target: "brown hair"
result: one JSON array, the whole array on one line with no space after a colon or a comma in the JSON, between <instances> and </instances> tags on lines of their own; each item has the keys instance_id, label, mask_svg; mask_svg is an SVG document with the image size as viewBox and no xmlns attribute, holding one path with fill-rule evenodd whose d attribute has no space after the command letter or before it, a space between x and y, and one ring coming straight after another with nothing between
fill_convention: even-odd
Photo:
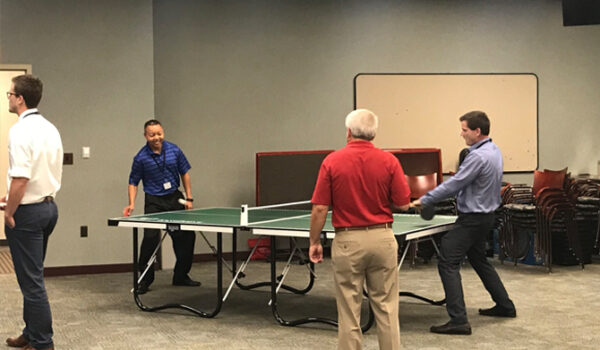
<instances>
[{"instance_id":1,"label":"brown hair","mask_svg":"<svg viewBox=\"0 0 600 350\"><path fill-rule=\"evenodd\" d=\"M467 113L459 118L460 121L466 121L467 125L471 130L475 130L479 127L481 134L486 136L489 135L490 126L490 122L485 112L479 111L473 111L468 113Z\"/></svg>"},{"instance_id":2,"label":"brown hair","mask_svg":"<svg viewBox=\"0 0 600 350\"><path fill-rule=\"evenodd\" d=\"M24 98L25 104L28 108L36 108L38 105L42 97L43 85L42 81L40 79L29 74L21 75L12 78L13 85L15 94Z\"/></svg>"}]
</instances>

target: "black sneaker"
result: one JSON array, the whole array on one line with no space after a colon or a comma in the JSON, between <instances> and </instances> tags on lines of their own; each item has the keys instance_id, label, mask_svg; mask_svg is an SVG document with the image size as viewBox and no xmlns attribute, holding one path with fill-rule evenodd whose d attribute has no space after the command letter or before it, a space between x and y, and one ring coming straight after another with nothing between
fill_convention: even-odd
<instances>
[{"instance_id":1,"label":"black sneaker","mask_svg":"<svg viewBox=\"0 0 600 350\"><path fill-rule=\"evenodd\" d=\"M471 335L472 333L470 325L468 322L463 324L453 324L449 322L439 326L431 326L430 332L440 334L464 335Z\"/></svg>"},{"instance_id":2,"label":"black sneaker","mask_svg":"<svg viewBox=\"0 0 600 350\"><path fill-rule=\"evenodd\" d=\"M510 309L508 309L498 305L494 306L494 307L486 309L479 309L479 313L480 315L496 317L504 317L515 318L516 316L516 310L514 307Z\"/></svg>"},{"instance_id":3,"label":"black sneaker","mask_svg":"<svg viewBox=\"0 0 600 350\"><path fill-rule=\"evenodd\" d=\"M171 283L175 286L181 286L196 287L201 285L202 284L198 281L195 281L189 278L181 281L175 281L175 280Z\"/></svg>"}]
</instances>

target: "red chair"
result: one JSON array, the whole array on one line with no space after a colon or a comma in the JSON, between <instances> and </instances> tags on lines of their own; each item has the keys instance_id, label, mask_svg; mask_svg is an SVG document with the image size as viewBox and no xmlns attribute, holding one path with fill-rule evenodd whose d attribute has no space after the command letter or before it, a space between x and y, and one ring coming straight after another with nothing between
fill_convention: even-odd
<instances>
[{"instance_id":1,"label":"red chair","mask_svg":"<svg viewBox=\"0 0 600 350\"><path fill-rule=\"evenodd\" d=\"M534 170L533 190L533 194L537 197L538 193L541 189L546 187L553 188L564 188L567 172L567 168L557 171L545 169L542 171Z\"/></svg>"},{"instance_id":2,"label":"red chair","mask_svg":"<svg viewBox=\"0 0 600 350\"><path fill-rule=\"evenodd\" d=\"M407 181L411 192L411 199L417 199L424 195L428 192L433 189L437 186L437 173L433 173L429 174L412 176L410 175L405 175Z\"/></svg>"}]
</instances>

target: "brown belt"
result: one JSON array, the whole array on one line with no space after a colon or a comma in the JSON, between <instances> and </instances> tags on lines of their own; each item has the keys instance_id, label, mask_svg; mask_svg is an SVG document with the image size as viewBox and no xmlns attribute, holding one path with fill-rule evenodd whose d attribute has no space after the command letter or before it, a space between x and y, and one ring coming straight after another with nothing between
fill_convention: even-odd
<instances>
[{"instance_id":1,"label":"brown belt","mask_svg":"<svg viewBox=\"0 0 600 350\"><path fill-rule=\"evenodd\" d=\"M386 228L392 228L392 223L381 223L383 224L378 224L369 226L351 227L343 227L335 228L335 233L347 231L363 230L367 230Z\"/></svg>"}]
</instances>

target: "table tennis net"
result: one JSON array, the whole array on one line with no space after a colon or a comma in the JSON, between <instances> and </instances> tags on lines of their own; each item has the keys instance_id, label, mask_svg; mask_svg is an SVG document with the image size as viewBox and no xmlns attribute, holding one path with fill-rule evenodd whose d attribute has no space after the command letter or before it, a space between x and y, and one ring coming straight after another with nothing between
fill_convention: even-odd
<instances>
[{"instance_id":1,"label":"table tennis net","mask_svg":"<svg viewBox=\"0 0 600 350\"><path fill-rule=\"evenodd\" d=\"M310 201L302 201L298 202L294 202L263 206L249 207L242 205L241 220L242 225L249 225L295 218L300 217L310 216L311 210L311 206Z\"/></svg>"}]
</instances>

